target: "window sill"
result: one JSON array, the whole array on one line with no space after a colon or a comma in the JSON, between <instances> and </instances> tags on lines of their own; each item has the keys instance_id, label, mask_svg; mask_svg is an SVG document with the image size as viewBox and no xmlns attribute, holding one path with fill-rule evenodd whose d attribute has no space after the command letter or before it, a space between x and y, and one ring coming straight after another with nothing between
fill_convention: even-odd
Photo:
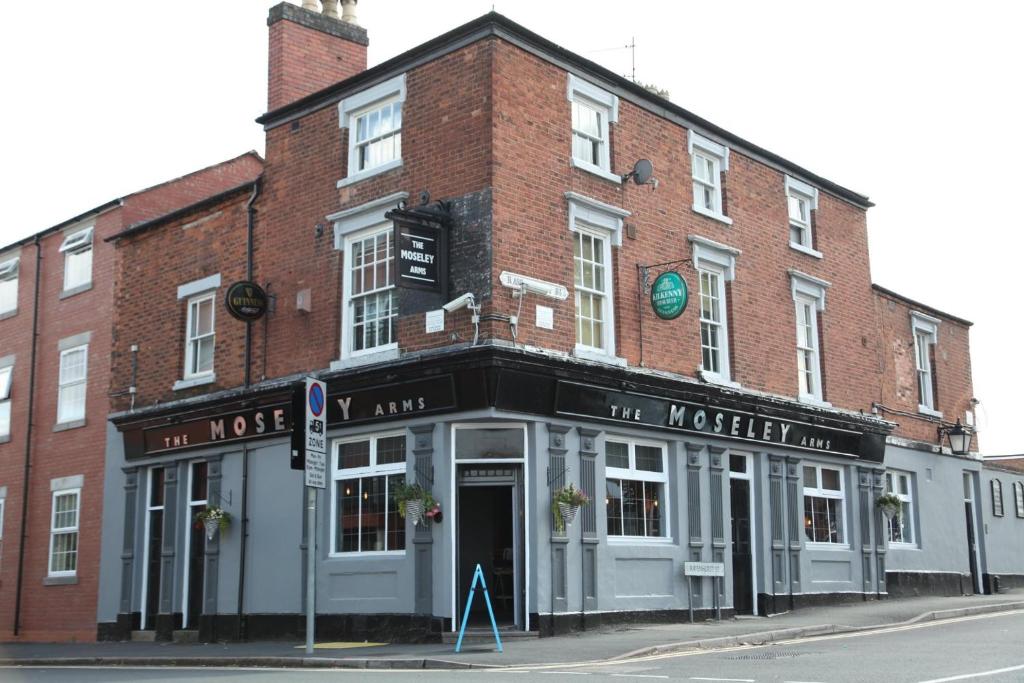
<instances>
[{"instance_id":1,"label":"window sill","mask_svg":"<svg viewBox=\"0 0 1024 683\"><path fill-rule=\"evenodd\" d=\"M819 259L823 259L823 254L815 249L796 243L790 242L789 245L792 249Z\"/></svg>"},{"instance_id":2,"label":"window sill","mask_svg":"<svg viewBox=\"0 0 1024 683\"><path fill-rule=\"evenodd\" d=\"M402 159L397 159L385 163L379 166L350 175L338 181L336 185L339 189L359 182L363 180L386 172L402 166Z\"/></svg>"},{"instance_id":3,"label":"window sill","mask_svg":"<svg viewBox=\"0 0 1024 683\"><path fill-rule=\"evenodd\" d=\"M581 359L596 362L622 367L627 367L626 359L612 355L602 351L588 347L577 345L573 352L574 356Z\"/></svg>"},{"instance_id":4,"label":"window sill","mask_svg":"<svg viewBox=\"0 0 1024 683\"><path fill-rule=\"evenodd\" d=\"M831 408L833 407L831 403L810 395L800 395L797 400L801 403L822 408Z\"/></svg>"},{"instance_id":5,"label":"window sill","mask_svg":"<svg viewBox=\"0 0 1024 683\"><path fill-rule=\"evenodd\" d=\"M804 541L804 549L807 550L837 552L847 552L851 549L849 543L834 543L816 542Z\"/></svg>"},{"instance_id":6,"label":"window sill","mask_svg":"<svg viewBox=\"0 0 1024 683\"><path fill-rule=\"evenodd\" d=\"M204 385L212 384L216 382L216 377L215 373L210 373L212 374L202 376L179 380L176 381L172 387L172 391L176 391Z\"/></svg>"},{"instance_id":7,"label":"window sill","mask_svg":"<svg viewBox=\"0 0 1024 683\"><path fill-rule=\"evenodd\" d=\"M0 320L4 320L15 316L18 312L16 308L11 310L0 313Z\"/></svg>"},{"instance_id":8,"label":"window sill","mask_svg":"<svg viewBox=\"0 0 1024 683\"><path fill-rule=\"evenodd\" d=\"M579 159L572 157L571 164L574 168L578 168L618 185L622 184L622 178L618 175L608 170L601 167Z\"/></svg>"},{"instance_id":9,"label":"window sill","mask_svg":"<svg viewBox=\"0 0 1024 683\"><path fill-rule=\"evenodd\" d=\"M333 560L340 559L377 559L392 558L399 559L405 557L407 551L403 550L387 551L346 552L342 553L329 553L328 558Z\"/></svg>"},{"instance_id":10,"label":"window sill","mask_svg":"<svg viewBox=\"0 0 1024 683\"><path fill-rule=\"evenodd\" d=\"M90 282L67 289L62 291L59 296L60 299L65 299L80 293L91 290L94 284L90 281Z\"/></svg>"},{"instance_id":11,"label":"window sill","mask_svg":"<svg viewBox=\"0 0 1024 683\"><path fill-rule=\"evenodd\" d=\"M888 543L889 550L905 550L920 551L920 547L913 543L892 542Z\"/></svg>"},{"instance_id":12,"label":"window sill","mask_svg":"<svg viewBox=\"0 0 1024 683\"><path fill-rule=\"evenodd\" d=\"M692 206L693 211L704 216L708 217L731 226L733 223L732 219L727 216L708 210L696 204Z\"/></svg>"},{"instance_id":13,"label":"window sill","mask_svg":"<svg viewBox=\"0 0 1024 683\"><path fill-rule=\"evenodd\" d=\"M918 412L924 415L941 419L943 418L943 413L923 405L918 405Z\"/></svg>"},{"instance_id":14,"label":"window sill","mask_svg":"<svg viewBox=\"0 0 1024 683\"><path fill-rule=\"evenodd\" d=\"M86 426L86 421L84 418L55 424L52 431L55 432L59 432L81 427Z\"/></svg>"},{"instance_id":15,"label":"window sill","mask_svg":"<svg viewBox=\"0 0 1024 683\"><path fill-rule=\"evenodd\" d=\"M400 357L400 351L396 344L381 349L381 350L354 356L345 357L330 363L330 370L341 370L378 363L396 360Z\"/></svg>"},{"instance_id":16,"label":"window sill","mask_svg":"<svg viewBox=\"0 0 1024 683\"><path fill-rule=\"evenodd\" d=\"M672 538L662 537L622 536L608 536L608 545L617 546L670 546L674 545Z\"/></svg>"},{"instance_id":17,"label":"window sill","mask_svg":"<svg viewBox=\"0 0 1024 683\"><path fill-rule=\"evenodd\" d=\"M69 585L78 584L78 579L77 575L71 575L67 576L48 576L43 578L43 585L49 586L58 585Z\"/></svg>"},{"instance_id":18,"label":"window sill","mask_svg":"<svg viewBox=\"0 0 1024 683\"><path fill-rule=\"evenodd\" d=\"M731 380L719 374L709 372L702 370L700 372L700 378L704 381L708 383L735 389L742 389L741 385L737 382Z\"/></svg>"}]
</instances>

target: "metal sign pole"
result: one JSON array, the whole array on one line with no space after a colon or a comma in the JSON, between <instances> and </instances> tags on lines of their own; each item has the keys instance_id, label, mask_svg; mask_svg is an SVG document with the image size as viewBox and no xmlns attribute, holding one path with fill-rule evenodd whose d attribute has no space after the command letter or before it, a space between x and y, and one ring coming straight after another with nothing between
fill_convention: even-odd
<instances>
[{"instance_id":1,"label":"metal sign pole","mask_svg":"<svg viewBox=\"0 0 1024 683\"><path fill-rule=\"evenodd\" d=\"M306 645L305 650L306 654L313 654L314 650L315 608L315 545L316 536L315 532L317 489L313 487L306 487L307 495L307 556L306 589Z\"/></svg>"},{"instance_id":2,"label":"metal sign pole","mask_svg":"<svg viewBox=\"0 0 1024 683\"><path fill-rule=\"evenodd\" d=\"M688 587L689 593L688 597L689 615L689 620L691 624L694 623L693 596L694 595L693 588L693 576L687 576L688 582Z\"/></svg>"}]
</instances>

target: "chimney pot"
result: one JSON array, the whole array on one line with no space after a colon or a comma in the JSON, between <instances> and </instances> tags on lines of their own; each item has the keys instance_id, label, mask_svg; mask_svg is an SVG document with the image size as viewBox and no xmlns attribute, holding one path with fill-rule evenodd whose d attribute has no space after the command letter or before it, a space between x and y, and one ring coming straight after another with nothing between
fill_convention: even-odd
<instances>
[{"instance_id":1,"label":"chimney pot","mask_svg":"<svg viewBox=\"0 0 1024 683\"><path fill-rule=\"evenodd\" d=\"M341 20L350 23L354 25L358 25L356 13L356 7L358 0L341 0L342 8L342 13Z\"/></svg>"},{"instance_id":2,"label":"chimney pot","mask_svg":"<svg viewBox=\"0 0 1024 683\"><path fill-rule=\"evenodd\" d=\"M338 0L320 0L323 7L322 13L326 16L336 19L340 18L338 11Z\"/></svg>"},{"instance_id":3,"label":"chimney pot","mask_svg":"<svg viewBox=\"0 0 1024 683\"><path fill-rule=\"evenodd\" d=\"M305 9L315 11L319 11L318 4L317 0L302 0L302 8Z\"/></svg>"}]
</instances>

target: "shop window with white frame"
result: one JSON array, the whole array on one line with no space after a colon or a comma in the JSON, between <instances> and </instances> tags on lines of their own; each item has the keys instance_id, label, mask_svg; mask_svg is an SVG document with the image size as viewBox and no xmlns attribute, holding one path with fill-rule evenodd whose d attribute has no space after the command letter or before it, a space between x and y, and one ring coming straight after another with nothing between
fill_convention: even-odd
<instances>
[{"instance_id":1,"label":"shop window with white frame","mask_svg":"<svg viewBox=\"0 0 1024 683\"><path fill-rule=\"evenodd\" d=\"M9 361L7 365L0 368L0 443L9 440L11 432L11 392L13 376L13 361Z\"/></svg>"},{"instance_id":2,"label":"shop window with white frame","mask_svg":"<svg viewBox=\"0 0 1024 683\"><path fill-rule=\"evenodd\" d=\"M847 542L845 532L845 499L844 472L839 468L816 465L809 465L803 467L804 521L806 542L811 543L845 546Z\"/></svg>"},{"instance_id":3,"label":"shop window with white frame","mask_svg":"<svg viewBox=\"0 0 1024 683\"><path fill-rule=\"evenodd\" d=\"M785 179L785 187L788 213L790 246L799 251L821 258L822 254L814 248L813 219L812 212L818 209L818 189L812 186L787 175Z\"/></svg>"},{"instance_id":4,"label":"shop window with white frame","mask_svg":"<svg viewBox=\"0 0 1024 683\"><path fill-rule=\"evenodd\" d=\"M691 169L693 189L693 210L701 214L729 224L733 221L724 214L724 194L722 180L722 175L728 171L729 161L729 148L689 130L688 149L691 159Z\"/></svg>"},{"instance_id":5,"label":"shop window with white frame","mask_svg":"<svg viewBox=\"0 0 1024 683\"><path fill-rule=\"evenodd\" d=\"M618 121L618 97L569 73L567 88L567 97L570 103L572 135L572 152L571 157L573 165L591 172L617 183L621 183L621 177L611 172L610 124Z\"/></svg>"},{"instance_id":6,"label":"shop window with white frame","mask_svg":"<svg viewBox=\"0 0 1024 683\"><path fill-rule=\"evenodd\" d=\"M12 314L17 311L18 299L19 258L15 257L4 261L0 264L0 316L7 314Z\"/></svg>"},{"instance_id":7,"label":"shop window with white frame","mask_svg":"<svg viewBox=\"0 0 1024 683\"><path fill-rule=\"evenodd\" d=\"M824 400L821 341L819 322L820 314L825 310L825 291L831 284L821 279L790 269L791 290L795 306L797 377L798 397L800 401L817 405L829 406Z\"/></svg>"},{"instance_id":8,"label":"shop window with white frame","mask_svg":"<svg viewBox=\"0 0 1024 683\"><path fill-rule=\"evenodd\" d=\"M692 235L688 237L692 246L694 266L698 273L699 318L701 345L701 375L706 381L738 387L731 377L730 349L727 308L726 285L735 278L735 259L741 252L736 249L702 237Z\"/></svg>"},{"instance_id":9,"label":"shop window with white frame","mask_svg":"<svg viewBox=\"0 0 1024 683\"><path fill-rule=\"evenodd\" d=\"M59 384L57 408L57 424L66 424L78 422L85 419L88 355L88 343L60 351L59 370Z\"/></svg>"},{"instance_id":10,"label":"shop window with white frame","mask_svg":"<svg viewBox=\"0 0 1024 683\"><path fill-rule=\"evenodd\" d=\"M609 537L642 538L660 538L668 536L668 511L666 507L667 466L665 445L640 441L608 439L605 444L605 468L607 531Z\"/></svg>"},{"instance_id":11,"label":"shop window with white frame","mask_svg":"<svg viewBox=\"0 0 1024 683\"><path fill-rule=\"evenodd\" d=\"M335 556L374 553L405 552L405 521L399 514L395 496L396 488L404 484L406 476L406 442L404 434L383 434L334 441L332 449L332 531L331 554Z\"/></svg>"},{"instance_id":12,"label":"shop window with white frame","mask_svg":"<svg viewBox=\"0 0 1024 683\"><path fill-rule=\"evenodd\" d=\"M896 496L901 501L900 510L887 521L888 531L888 540L891 545L914 545L916 541L914 525L912 475L906 472L888 471L885 475L886 491Z\"/></svg>"},{"instance_id":13,"label":"shop window with white frame","mask_svg":"<svg viewBox=\"0 0 1024 683\"><path fill-rule=\"evenodd\" d=\"M339 103L339 127L348 130L348 160L346 177L338 182L339 188L402 165L402 137L403 107L406 96L406 86L405 73L389 80L346 98Z\"/></svg>"},{"instance_id":14,"label":"shop window with white frame","mask_svg":"<svg viewBox=\"0 0 1024 683\"><path fill-rule=\"evenodd\" d=\"M914 341L914 349L916 380L918 397L918 412L936 417L942 417L942 413L936 409L935 372L933 363L934 351L938 337L939 319L916 311L911 311L911 324Z\"/></svg>"},{"instance_id":15,"label":"shop window with white frame","mask_svg":"<svg viewBox=\"0 0 1024 683\"><path fill-rule=\"evenodd\" d=\"M53 490L48 576L53 577L64 577L75 576L77 571L77 558L79 539L79 520L81 488Z\"/></svg>"},{"instance_id":16,"label":"shop window with white frame","mask_svg":"<svg viewBox=\"0 0 1024 683\"><path fill-rule=\"evenodd\" d=\"M58 250L64 255L64 277L63 288L64 294L84 289L91 285L92 279L93 244L93 228L92 226L67 234Z\"/></svg>"},{"instance_id":17,"label":"shop window with white frame","mask_svg":"<svg viewBox=\"0 0 1024 683\"><path fill-rule=\"evenodd\" d=\"M570 228L573 240L574 290L576 338L575 355L592 360L624 365L625 361L615 356L613 272L612 267L612 246L620 246L622 219L628 212L568 192L570 211Z\"/></svg>"},{"instance_id":18,"label":"shop window with white frame","mask_svg":"<svg viewBox=\"0 0 1024 683\"><path fill-rule=\"evenodd\" d=\"M185 348L186 346L184 379L192 379L214 374L215 328L215 297L213 292L192 297L188 300L187 307Z\"/></svg>"}]
</instances>

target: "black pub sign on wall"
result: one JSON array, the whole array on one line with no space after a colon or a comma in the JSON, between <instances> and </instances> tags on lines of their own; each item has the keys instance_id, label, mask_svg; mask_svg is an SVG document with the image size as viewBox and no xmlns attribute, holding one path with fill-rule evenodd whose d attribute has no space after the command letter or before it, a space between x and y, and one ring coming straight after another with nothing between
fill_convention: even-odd
<instances>
[{"instance_id":1,"label":"black pub sign on wall","mask_svg":"<svg viewBox=\"0 0 1024 683\"><path fill-rule=\"evenodd\" d=\"M425 290L446 294L447 286L447 228L449 217L447 205L442 201L409 209L403 206L388 212L385 216L394 222L394 239L396 262L396 284L400 287Z\"/></svg>"}]
</instances>

